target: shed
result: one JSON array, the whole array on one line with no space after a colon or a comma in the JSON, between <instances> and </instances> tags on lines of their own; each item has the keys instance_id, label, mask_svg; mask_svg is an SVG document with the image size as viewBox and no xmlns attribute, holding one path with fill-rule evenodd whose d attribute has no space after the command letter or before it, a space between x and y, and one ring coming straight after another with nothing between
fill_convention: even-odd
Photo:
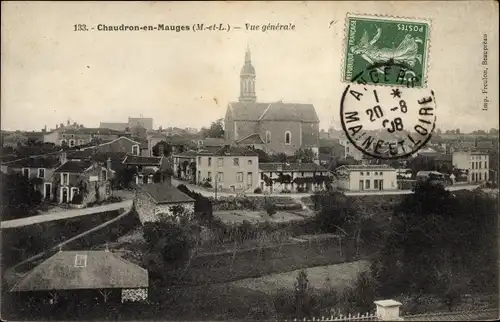
<instances>
[{"instance_id":1,"label":"shed","mask_svg":"<svg viewBox=\"0 0 500 322\"><path fill-rule=\"evenodd\" d=\"M12 288L10 292L30 292L45 293L51 298L51 302L57 301L58 295L83 291L98 291L105 303L112 293L118 294L122 302L129 301L139 301L147 299L149 282L147 270L122 258L107 250L103 251L79 251L60 251L37 266L22 277Z\"/></svg>"}]
</instances>

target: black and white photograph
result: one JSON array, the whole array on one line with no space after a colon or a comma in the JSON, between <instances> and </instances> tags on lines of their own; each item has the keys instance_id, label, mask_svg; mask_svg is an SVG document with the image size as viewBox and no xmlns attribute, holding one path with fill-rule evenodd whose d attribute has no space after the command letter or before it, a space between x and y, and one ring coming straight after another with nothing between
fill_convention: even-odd
<instances>
[{"instance_id":1,"label":"black and white photograph","mask_svg":"<svg viewBox=\"0 0 500 322\"><path fill-rule=\"evenodd\" d=\"M499 303L499 2L477 1L1 1L0 266L1 277L0 318L5 321L444 321L493 321L500 318Z\"/></svg>"}]
</instances>

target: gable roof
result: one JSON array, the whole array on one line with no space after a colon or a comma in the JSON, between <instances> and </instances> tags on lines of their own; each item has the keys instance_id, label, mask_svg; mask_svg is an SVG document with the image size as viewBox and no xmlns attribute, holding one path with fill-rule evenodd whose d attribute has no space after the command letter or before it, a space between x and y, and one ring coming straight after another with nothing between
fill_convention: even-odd
<instances>
[{"instance_id":1,"label":"gable roof","mask_svg":"<svg viewBox=\"0 0 500 322\"><path fill-rule=\"evenodd\" d=\"M157 166L161 165L162 157L145 157L141 156L127 155L123 161L122 163L126 165L133 165L152 166Z\"/></svg>"},{"instance_id":2,"label":"gable roof","mask_svg":"<svg viewBox=\"0 0 500 322\"><path fill-rule=\"evenodd\" d=\"M391 167L390 166L385 164L380 164L382 165L343 165L335 169L335 171L341 170L354 171L367 171L365 170L372 171L380 171L385 170L396 171L396 169Z\"/></svg>"},{"instance_id":3,"label":"gable roof","mask_svg":"<svg viewBox=\"0 0 500 322\"><path fill-rule=\"evenodd\" d=\"M60 251L43 262L25 275L10 291L42 291L57 290L90 289L131 288L144 288L148 287L148 273L145 269L125 260L109 251ZM76 255L82 255L86 257L86 265L83 267L75 267Z\"/></svg>"},{"instance_id":4,"label":"gable roof","mask_svg":"<svg viewBox=\"0 0 500 322\"><path fill-rule=\"evenodd\" d=\"M253 133L244 138L237 141L236 143L239 144L264 144L264 142L258 133Z\"/></svg>"},{"instance_id":5,"label":"gable roof","mask_svg":"<svg viewBox=\"0 0 500 322\"><path fill-rule=\"evenodd\" d=\"M59 163L59 158L52 156L39 156L37 157L28 157L26 158L13 160L2 164L8 167L17 168L44 168L48 169L55 168Z\"/></svg>"},{"instance_id":6,"label":"gable roof","mask_svg":"<svg viewBox=\"0 0 500 322\"><path fill-rule=\"evenodd\" d=\"M123 134L123 131L119 131L107 128L99 127L101 128L63 128L63 130L59 132L61 133L68 134L82 134L87 135L91 134L110 135L119 135Z\"/></svg>"},{"instance_id":7,"label":"gable roof","mask_svg":"<svg viewBox=\"0 0 500 322\"><path fill-rule=\"evenodd\" d=\"M92 166L92 162L88 160L85 160L81 161L68 161L63 164L54 170L54 172L58 173L62 172L67 173L81 173L88 169L88 168Z\"/></svg>"},{"instance_id":8,"label":"gable roof","mask_svg":"<svg viewBox=\"0 0 500 322\"><path fill-rule=\"evenodd\" d=\"M173 203L194 202L195 200L189 196L185 194L175 187L170 184L160 183L155 183L153 184L147 184L142 187L143 191L147 193L153 200L157 204Z\"/></svg>"},{"instance_id":9,"label":"gable roof","mask_svg":"<svg viewBox=\"0 0 500 322\"><path fill-rule=\"evenodd\" d=\"M259 170L269 172L311 172L315 171L320 172L327 172L328 170L322 166L314 163L276 163L259 163ZM281 168L281 170L277 169Z\"/></svg>"},{"instance_id":10,"label":"gable roof","mask_svg":"<svg viewBox=\"0 0 500 322\"><path fill-rule=\"evenodd\" d=\"M231 102L228 107L232 115L233 120L254 121L291 121L310 122L315 123L320 122L313 104L289 103L280 102L266 103L238 102Z\"/></svg>"},{"instance_id":11,"label":"gable roof","mask_svg":"<svg viewBox=\"0 0 500 322\"><path fill-rule=\"evenodd\" d=\"M203 146L209 147L210 146L214 146L219 147L225 144L225 139L223 138L219 138L207 137L202 140L203 142Z\"/></svg>"}]
</instances>

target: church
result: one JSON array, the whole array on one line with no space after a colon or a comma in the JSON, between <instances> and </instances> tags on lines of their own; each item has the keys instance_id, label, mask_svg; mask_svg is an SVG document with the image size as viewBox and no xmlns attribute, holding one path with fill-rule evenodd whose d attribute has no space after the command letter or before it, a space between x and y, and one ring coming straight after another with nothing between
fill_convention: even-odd
<instances>
[{"instance_id":1,"label":"church","mask_svg":"<svg viewBox=\"0 0 500 322\"><path fill-rule=\"evenodd\" d=\"M245 56L245 61L240 74L240 94L238 102L229 102L225 117L225 139L230 142L234 142L240 145L246 145L263 146L268 154L281 153L291 155L299 149L311 149L318 155L319 137L319 119L313 104L285 103L281 101L273 102L258 102L255 90L256 73L251 61L251 54L248 47Z\"/></svg>"}]
</instances>

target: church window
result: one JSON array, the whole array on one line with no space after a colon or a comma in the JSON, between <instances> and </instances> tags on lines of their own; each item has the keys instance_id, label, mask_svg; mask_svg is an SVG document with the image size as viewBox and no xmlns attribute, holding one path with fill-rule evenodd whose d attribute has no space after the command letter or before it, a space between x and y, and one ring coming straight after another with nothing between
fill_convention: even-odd
<instances>
[{"instance_id":1,"label":"church window","mask_svg":"<svg viewBox=\"0 0 500 322\"><path fill-rule=\"evenodd\" d=\"M285 134L285 144L291 144L291 134L288 130Z\"/></svg>"},{"instance_id":2,"label":"church window","mask_svg":"<svg viewBox=\"0 0 500 322\"><path fill-rule=\"evenodd\" d=\"M270 131L266 131L266 136L265 134L266 139L266 143L271 143L271 133Z\"/></svg>"}]
</instances>

